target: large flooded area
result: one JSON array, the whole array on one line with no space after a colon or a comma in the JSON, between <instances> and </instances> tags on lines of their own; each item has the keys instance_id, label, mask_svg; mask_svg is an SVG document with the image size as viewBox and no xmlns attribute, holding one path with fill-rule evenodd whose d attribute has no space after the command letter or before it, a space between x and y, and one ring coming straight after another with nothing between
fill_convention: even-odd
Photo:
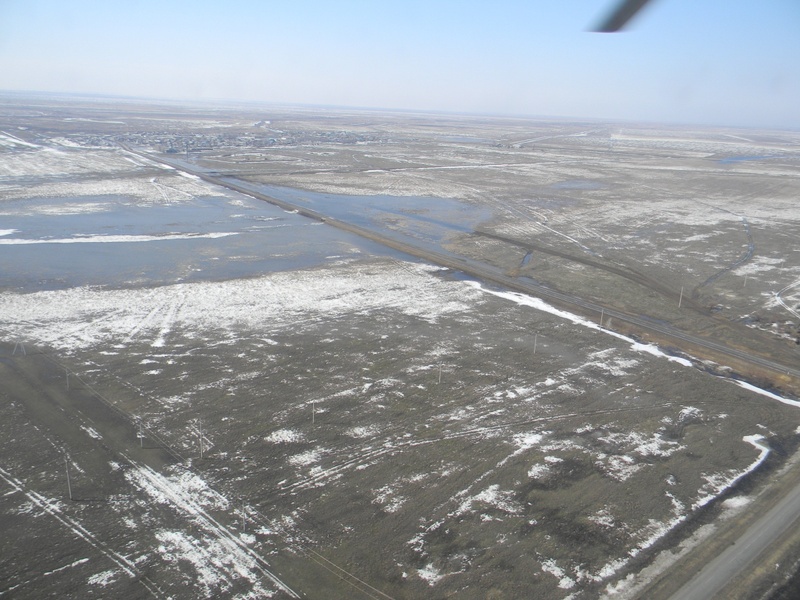
<instances>
[{"instance_id":1,"label":"large flooded area","mask_svg":"<svg viewBox=\"0 0 800 600\"><path fill-rule=\"evenodd\" d=\"M115 196L36 198L3 203L0 236L0 268L4 275L2 288L19 291L66 288L85 285L119 286L158 285L180 282L232 279L312 267L369 254L390 255L392 251L372 242L246 196L230 192L225 195L192 197L178 203L141 203L131 197Z\"/></svg>"}]
</instances>

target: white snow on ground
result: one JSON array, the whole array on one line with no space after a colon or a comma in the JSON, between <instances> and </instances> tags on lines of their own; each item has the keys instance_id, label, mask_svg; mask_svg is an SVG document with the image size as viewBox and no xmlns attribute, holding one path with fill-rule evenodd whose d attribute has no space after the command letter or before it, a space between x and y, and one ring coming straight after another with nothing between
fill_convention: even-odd
<instances>
[{"instance_id":1,"label":"white snow on ground","mask_svg":"<svg viewBox=\"0 0 800 600\"><path fill-rule=\"evenodd\" d=\"M535 433L524 433L513 435L512 442L517 446L517 450L498 463L499 468L515 457L525 453L530 449L540 444L545 435L552 433L546 430L545 432Z\"/></svg>"},{"instance_id":2,"label":"white snow on ground","mask_svg":"<svg viewBox=\"0 0 800 600\"><path fill-rule=\"evenodd\" d=\"M320 459L323 453L322 449L313 449L293 456L288 459L289 463L296 466L307 466L316 462Z\"/></svg>"},{"instance_id":3,"label":"white snow on ground","mask_svg":"<svg viewBox=\"0 0 800 600\"><path fill-rule=\"evenodd\" d=\"M634 351L647 353L654 356L666 358L671 361L689 367L694 366L690 360L666 354L654 344L643 344L621 334L601 327L595 323L577 315L556 308L537 298L513 292L502 292L490 290L482 287L480 283L467 280L466 284L489 294L508 299L524 306L528 306L569 320L574 323L600 331L629 343ZM800 407L800 401L790 400L742 381L736 381L737 384L744 388L789 405ZM630 366L625 363L619 366Z\"/></svg>"},{"instance_id":4,"label":"white snow on ground","mask_svg":"<svg viewBox=\"0 0 800 600\"><path fill-rule=\"evenodd\" d=\"M627 556L615 558L592 574L578 567L572 568L574 577L570 577L565 569L552 559L541 560L542 569L559 578L561 588L569 589L577 582L587 580L598 582L612 576L626 565L633 558L652 546L667 533L685 520L694 511L703 506L737 483L741 478L752 472L761 465L769 453L769 448L761 442L765 439L762 435L743 436L743 441L749 443L759 450L759 455L748 467L740 471L733 470L724 474L709 474L705 476L706 484L700 489L697 499L689 509L669 492L665 492L672 504L672 517L664 521L652 520L638 531L632 533L632 538L640 540L629 550ZM620 526L607 507L588 517L591 521L603 527L616 527ZM638 444L638 449L643 453L657 456L665 451L662 441L654 445L649 442L640 443L638 438L624 442ZM549 468L547 464L537 464L527 473L534 478L540 478L547 475ZM616 457L628 467L635 469L640 466L627 456ZM488 501L494 499L497 494L496 485L482 493ZM732 499L725 507L734 508L748 501ZM475 500L483 496L480 494L468 500ZM671 454L675 450L670 447L666 452ZM460 509L462 513L466 503L462 503ZM624 470L624 466L619 466L620 473Z\"/></svg>"},{"instance_id":5,"label":"white snow on ground","mask_svg":"<svg viewBox=\"0 0 800 600\"><path fill-rule=\"evenodd\" d=\"M0 229L0 236L4 236L11 235L18 232L18 230L14 229Z\"/></svg>"},{"instance_id":6,"label":"white snow on ground","mask_svg":"<svg viewBox=\"0 0 800 600\"><path fill-rule=\"evenodd\" d=\"M518 447L517 453L521 453L539 444L545 435L551 432L542 432L540 433L527 433L517 434L513 437L513 441Z\"/></svg>"},{"instance_id":7,"label":"white snow on ground","mask_svg":"<svg viewBox=\"0 0 800 600\"><path fill-rule=\"evenodd\" d=\"M597 439L612 445L631 449L630 451L645 457L667 457L685 447L675 441L665 440L658 434L648 437L638 432L633 431L625 433L610 433Z\"/></svg>"},{"instance_id":8,"label":"white snow on ground","mask_svg":"<svg viewBox=\"0 0 800 600\"><path fill-rule=\"evenodd\" d=\"M132 170L131 163L125 160L116 150L90 150L82 149L78 152L64 149L34 147L30 150L0 154L0 183L4 178L37 177L51 178L57 176L78 174L117 173Z\"/></svg>"},{"instance_id":9,"label":"white snow on ground","mask_svg":"<svg viewBox=\"0 0 800 600\"><path fill-rule=\"evenodd\" d=\"M709 503L720 494L734 485L743 477L757 469L766 459L770 451L769 447L763 444L764 436L759 434L742 437L743 441L749 443L759 450L759 456L745 469L739 472L731 471L726 474L710 474L703 476L707 483L700 489L700 495L692 507L693 511Z\"/></svg>"},{"instance_id":10,"label":"white snow on ground","mask_svg":"<svg viewBox=\"0 0 800 600\"><path fill-rule=\"evenodd\" d=\"M373 437L380 433L380 428L376 425L371 425L367 426L359 426L353 427L345 431L344 433L349 436L357 439L361 439Z\"/></svg>"},{"instance_id":11,"label":"white snow on ground","mask_svg":"<svg viewBox=\"0 0 800 600\"><path fill-rule=\"evenodd\" d=\"M747 496L734 496L736 497L729 498L722 502L722 506L729 509L735 509L740 508L749 504L752 502L752 498Z\"/></svg>"},{"instance_id":12,"label":"white snow on ground","mask_svg":"<svg viewBox=\"0 0 800 600\"><path fill-rule=\"evenodd\" d=\"M613 356L617 349L609 348L590 354L588 358L594 360L589 360L579 368L584 370L588 367L594 367L599 368L616 377L622 377L628 375L630 370L640 364L637 360Z\"/></svg>"},{"instance_id":13,"label":"white snow on ground","mask_svg":"<svg viewBox=\"0 0 800 600\"><path fill-rule=\"evenodd\" d=\"M626 565L629 561L654 544L668 532L686 519L688 515L683 504L676 500L668 491L667 494L673 502L673 518L664 522L653 521L638 534L644 538L627 554L630 556L612 560L591 577L596 582L613 575ZM726 476L717 474L706 476L707 483L701 490L697 501L691 507L692 512L708 503L763 463L770 451L768 447L761 443L764 437L760 435L751 435L741 438L759 450L759 455L748 467L741 471L731 471ZM607 593L613 594L615 590L611 586L606 589ZM732 502L732 506L738 503Z\"/></svg>"},{"instance_id":14,"label":"white snow on ground","mask_svg":"<svg viewBox=\"0 0 800 600\"><path fill-rule=\"evenodd\" d=\"M474 511L473 505L478 504L480 510L480 505L486 505L509 514L518 514L520 511L520 507L514 500L514 490L500 490L498 484L494 484L479 493L464 500L453 514L453 516L459 516Z\"/></svg>"},{"instance_id":15,"label":"white snow on ground","mask_svg":"<svg viewBox=\"0 0 800 600\"><path fill-rule=\"evenodd\" d=\"M736 380L732 380L738 385L743 388L791 406L800 407L800 401L790 400L768 391L757 387L744 381Z\"/></svg>"},{"instance_id":16,"label":"white snow on ground","mask_svg":"<svg viewBox=\"0 0 800 600\"><path fill-rule=\"evenodd\" d=\"M97 439L102 439L102 435L93 428L87 426L81 425L81 429L82 429L91 437Z\"/></svg>"},{"instance_id":17,"label":"white snow on ground","mask_svg":"<svg viewBox=\"0 0 800 600\"><path fill-rule=\"evenodd\" d=\"M432 586L436 584L443 576L438 569L437 570L431 562L422 569L418 569L417 572L418 576L429 583Z\"/></svg>"},{"instance_id":18,"label":"white snow on ground","mask_svg":"<svg viewBox=\"0 0 800 600\"><path fill-rule=\"evenodd\" d=\"M79 349L123 342L137 336L156 342L172 329L181 328L216 336L227 331L229 336L236 336L241 329L273 331L286 327L298 328L319 318L335 319L337 315L392 309L433 322L442 315L469 311L481 295L459 284L430 276L435 267L390 261L376 261L354 265L273 274L260 278L219 282L185 283L149 289L123 289L117 290L86 287L26 294L8 293L0 295L0 328L14 339L27 339L65 350Z\"/></svg>"},{"instance_id":19,"label":"white snow on ground","mask_svg":"<svg viewBox=\"0 0 800 600\"><path fill-rule=\"evenodd\" d=\"M79 143L64 137L53 137L55 138L50 138L50 142L60 146L71 148L78 148L83 147Z\"/></svg>"},{"instance_id":20,"label":"white snow on ground","mask_svg":"<svg viewBox=\"0 0 800 600\"><path fill-rule=\"evenodd\" d=\"M191 472L183 471L171 477L164 476L146 467L139 467L125 471L125 478L138 488L142 489L155 501L162 504L168 504L175 503L188 512L198 514L206 508L224 510L229 507L229 502L222 496L209 488L206 482Z\"/></svg>"},{"instance_id":21,"label":"white snow on ground","mask_svg":"<svg viewBox=\"0 0 800 600\"><path fill-rule=\"evenodd\" d=\"M266 442L277 444L300 442L304 440L303 434L294 430L284 429L273 431L269 436L264 437Z\"/></svg>"},{"instance_id":22,"label":"white snow on ground","mask_svg":"<svg viewBox=\"0 0 800 600\"><path fill-rule=\"evenodd\" d=\"M88 585L96 585L104 587L112 583L116 578L118 573L115 569L111 569L92 575L88 580Z\"/></svg>"},{"instance_id":23,"label":"white snow on ground","mask_svg":"<svg viewBox=\"0 0 800 600\"><path fill-rule=\"evenodd\" d=\"M51 571L44 572L43 575L47 576L55 574L69 569L85 563L90 561L88 558L83 558L74 561L70 563L58 568Z\"/></svg>"},{"instance_id":24,"label":"white snow on ground","mask_svg":"<svg viewBox=\"0 0 800 600\"><path fill-rule=\"evenodd\" d=\"M204 480L186 470L168 478L148 467L132 463L132 467L125 471L125 475L129 482L159 504L171 506L181 517L189 519L196 528L191 533L185 528L179 531L161 530L154 533L159 542L158 552L165 561L180 565L184 570L188 564L193 568L193 576L189 578L190 584L200 586L203 597L213 597L219 592L230 590L234 582L240 583L244 580L249 584L248 597L273 597L275 588L281 588L293 597L299 597L262 565L258 557L239 536L214 519L205 509L222 510L229 507L229 501L208 487ZM271 581L270 589L264 589L265 580Z\"/></svg>"},{"instance_id":25,"label":"white snow on ground","mask_svg":"<svg viewBox=\"0 0 800 600\"><path fill-rule=\"evenodd\" d=\"M610 512L608 507L604 507L604 508L598 511L594 515L590 515L587 519L599 525L608 528L612 528L616 526L616 520L614 516Z\"/></svg>"},{"instance_id":26,"label":"white snow on ground","mask_svg":"<svg viewBox=\"0 0 800 600\"><path fill-rule=\"evenodd\" d=\"M22 206L15 204L11 205L4 211L4 205L0 202L0 216L4 215L13 216L30 216L34 215L57 216L65 216L98 213L103 212L108 210L108 203L92 201L87 201L83 202L45 203L26 203Z\"/></svg>"},{"instance_id":27,"label":"white snow on ground","mask_svg":"<svg viewBox=\"0 0 800 600\"><path fill-rule=\"evenodd\" d=\"M382 510L388 513L396 513L405 503L407 499L405 497L397 495L397 490L390 485L386 485L379 489L373 490L374 498L372 503L381 506Z\"/></svg>"},{"instance_id":28,"label":"white snow on ground","mask_svg":"<svg viewBox=\"0 0 800 600\"><path fill-rule=\"evenodd\" d=\"M540 464L536 464L530 468L528 472L528 476L533 479L542 479L546 477L551 473L549 465Z\"/></svg>"},{"instance_id":29,"label":"white snow on ground","mask_svg":"<svg viewBox=\"0 0 800 600\"><path fill-rule=\"evenodd\" d=\"M485 288L478 282L466 281L465 284L489 294L510 300L523 306L527 306L565 319L588 328L604 332L609 335L628 342L633 350L651 354L655 356L666 358L671 361L686 366L692 366L691 361L683 358L668 355L652 344L642 344L629 337L604 328L589 320L569 312L558 309L535 297L515 292L501 292Z\"/></svg>"},{"instance_id":30,"label":"white snow on ground","mask_svg":"<svg viewBox=\"0 0 800 600\"><path fill-rule=\"evenodd\" d=\"M13 238L6 238L0 239L0 245L60 244L85 243L133 243L157 241L168 241L205 238L213 239L237 235L237 232L213 232L211 233L186 233L182 234L176 233L155 236L151 235L93 235L77 236L70 238L35 239Z\"/></svg>"},{"instance_id":31,"label":"white snow on ground","mask_svg":"<svg viewBox=\"0 0 800 600\"><path fill-rule=\"evenodd\" d=\"M786 258L774 258L758 255L753 257L745 264L738 267L731 272L739 276L752 275L756 273L770 271L776 269L780 265L786 262Z\"/></svg>"},{"instance_id":32,"label":"white snow on ground","mask_svg":"<svg viewBox=\"0 0 800 600\"><path fill-rule=\"evenodd\" d=\"M631 477L647 465L636 461L632 456L626 455L608 455L604 453L598 453L595 463L605 474L614 479L621 482L625 481Z\"/></svg>"},{"instance_id":33,"label":"white snow on ground","mask_svg":"<svg viewBox=\"0 0 800 600\"><path fill-rule=\"evenodd\" d=\"M257 575L247 569L253 565L237 562L235 555L231 554L227 544L211 543L206 539L198 539L183 531L172 531L163 530L155 532L156 537L160 544L157 550L163 560L169 563L179 564L185 568L186 562L192 567L196 576L189 580L190 585L197 589L199 597L211 598L230 589L236 581L242 578L251 580L259 590L253 589L251 597L270 597L275 594L263 589L256 581Z\"/></svg>"},{"instance_id":34,"label":"white snow on ground","mask_svg":"<svg viewBox=\"0 0 800 600\"><path fill-rule=\"evenodd\" d=\"M19 148L17 147L38 149L40 146L25 141L4 131L0 132L0 146L8 148Z\"/></svg>"},{"instance_id":35,"label":"white snow on ground","mask_svg":"<svg viewBox=\"0 0 800 600\"><path fill-rule=\"evenodd\" d=\"M78 199L82 197L113 196L153 204L172 204L186 201L199 196L228 195L219 188L161 165L135 157L131 158L118 150L108 149L82 149L78 152L68 149L44 148L35 150L0 153L0 208L5 202L23 199ZM14 203L12 214L58 214L58 206L51 204L47 206ZM106 174L101 178L95 177L99 173Z\"/></svg>"},{"instance_id":36,"label":"white snow on ground","mask_svg":"<svg viewBox=\"0 0 800 600\"><path fill-rule=\"evenodd\" d=\"M556 562L552 559L546 559L541 562L541 566L543 571L552 575L559 579L559 588L564 589L570 589L574 587L576 583L574 579L566 575L565 571L561 568L557 566Z\"/></svg>"}]
</instances>

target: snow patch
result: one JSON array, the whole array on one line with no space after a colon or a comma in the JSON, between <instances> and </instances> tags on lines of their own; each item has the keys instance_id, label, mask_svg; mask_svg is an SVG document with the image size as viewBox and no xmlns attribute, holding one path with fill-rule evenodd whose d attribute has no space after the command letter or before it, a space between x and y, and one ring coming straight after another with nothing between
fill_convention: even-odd
<instances>
[{"instance_id":1,"label":"snow patch","mask_svg":"<svg viewBox=\"0 0 800 600\"><path fill-rule=\"evenodd\" d=\"M304 436L300 433L294 430L288 429L281 429L273 432L263 439L267 442L276 444L289 443L294 443L304 441Z\"/></svg>"},{"instance_id":2,"label":"snow patch","mask_svg":"<svg viewBox=\"0 0 800 600\"><path fill-rule=\"evenodd\" d=\"M194 239L214 239L236 235L236 232L215 232L206 234L195 233L180 234L176 233L156 236L150 235L94 235L76 236L71 238L33 239L18 238L0 239L0 245L18 245L51 244L96 243L135 243L159 241L168 241Z\"/></svg>"}]
</instances>

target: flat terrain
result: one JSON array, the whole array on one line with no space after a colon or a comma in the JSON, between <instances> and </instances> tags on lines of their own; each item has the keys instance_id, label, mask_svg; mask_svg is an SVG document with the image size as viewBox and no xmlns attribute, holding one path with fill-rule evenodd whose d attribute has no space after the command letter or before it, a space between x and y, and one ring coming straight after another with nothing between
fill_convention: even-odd
<instances>
[{"instance_id":1,"label":"flat terrain","mask_svg":"<svg viewBox=\"0 0 800 600\"><path fill-rule=\"evenodd\" d=\"M795 133L269 107L191 107L6 95L0 114L0 526L0 594L16 598L65 597L551 598L648 597L677 563L779 498L769 495L790 479L800 435L799 383L790 374L673 343L607 315L634 315L796 370L800 319L800 136ZM426 252L477 265L606 307L598 314L545 302L419 258ZM748 584L766 594L793 573L796 545L787 542L779 568ZM294 213L190 174L223 179L300 208ZM370 239L302 215L306 209L372 232ZM387 237L421 250L405 253L378 243ZM702 564L694 562L673 577L676 583Z\"/></svg>"}]
</instances>

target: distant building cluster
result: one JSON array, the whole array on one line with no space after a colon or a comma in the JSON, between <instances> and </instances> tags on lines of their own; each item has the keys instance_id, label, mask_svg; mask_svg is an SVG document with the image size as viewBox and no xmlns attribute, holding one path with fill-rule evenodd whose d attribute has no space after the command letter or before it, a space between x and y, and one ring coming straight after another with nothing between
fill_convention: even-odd
<instances>
[{"instance_id":1,"label":"distant building cluster","mask_svg":"<svg viewBox=\"0 0 800 600\"><path fill-rule=\"evenodd\" d=\"M146 146L168 153L180 153L189 151L218 150L228 148L258 148L324 144L339 144L348 145L385 142L376 135L355 133L343 131L283 131L271 130L264 133L199 133L145 132L128 133L114 136L112 145L118 142L139 146Z\"/></svg>"}]
</instances>

